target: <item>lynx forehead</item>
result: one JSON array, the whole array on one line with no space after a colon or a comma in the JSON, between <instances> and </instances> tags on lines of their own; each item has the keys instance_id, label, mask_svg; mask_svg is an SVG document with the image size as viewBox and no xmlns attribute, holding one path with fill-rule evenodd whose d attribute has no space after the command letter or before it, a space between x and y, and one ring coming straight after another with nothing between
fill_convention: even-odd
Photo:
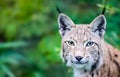
<instances>
[{"instance_id":1,"label":"lynx forehead","mask_svg":"<svg viewBox=\"0 0 120 77\"><path fill-rule=\"evenodd\" d=\"M67 66L69 66L73 68L74 70L74 77L120 77L120 58L120 52L116 49L104 41L104 36L106 28L106 19L104 15L100 15L93 20L90 24L74 24L74 22L66 15L62 13L61 12L58 18L59 30L59 31L62 38L61 59L62 57L63 62L65 62Z\"/></svg>"}]
</instances>

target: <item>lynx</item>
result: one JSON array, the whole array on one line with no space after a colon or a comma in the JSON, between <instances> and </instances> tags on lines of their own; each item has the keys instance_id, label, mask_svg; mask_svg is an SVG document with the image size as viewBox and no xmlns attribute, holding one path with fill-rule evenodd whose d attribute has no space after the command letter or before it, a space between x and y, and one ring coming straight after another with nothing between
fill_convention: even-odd
<instances>
[{"instance_id":1,"label":"lynx","mask_svg":"<svg viewBox=\"0 0 120 77\"><path fill-rule=\"evenodd\" d=\"M104 15L102 15L102 14L97 17L89 24L74 24L74 23L68 16L63 13L60 13L58 17L59 31L62 38L62 42L61 55L62 59L66 64L68 66L72 67L74 72L74 77L120 77L120 52L115 48L109 44L104 41L104 36L106 29L106 19Z\"/></svg>"}]
</instances>

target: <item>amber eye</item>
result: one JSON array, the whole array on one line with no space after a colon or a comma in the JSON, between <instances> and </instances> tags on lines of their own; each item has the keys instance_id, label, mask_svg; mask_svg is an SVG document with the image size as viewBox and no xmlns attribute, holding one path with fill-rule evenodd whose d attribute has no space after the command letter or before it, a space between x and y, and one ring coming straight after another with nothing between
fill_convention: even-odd
<instances>
[{"instance_id":1,"label":"amber eye","mask_svg":"<svg viewBox=\"0 0 120 77\"><path fill-rule=\"evenodd\" d=\"M94 42L90 41L88 43L87 41L86 47L89 47L94 45Z\"/></svg>"},{"instance_id":2,"label":"amber eye","mask_svg":"<svg viewBox=\"0 0 120 77\"><path fill-rule=\"evenodd\" d=\"M75 46L75 43L72 41L67 41L66 43L71 46Z\"/></svg>"}]
</instances>

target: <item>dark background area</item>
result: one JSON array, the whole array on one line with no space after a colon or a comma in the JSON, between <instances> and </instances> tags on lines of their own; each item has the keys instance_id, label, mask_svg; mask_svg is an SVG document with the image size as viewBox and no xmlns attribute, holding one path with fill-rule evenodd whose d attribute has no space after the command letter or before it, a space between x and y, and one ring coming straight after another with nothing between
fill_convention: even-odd
<instances>
[{"instance_id":1,"label":"dark background area","mask_svg":"<svg viewBox=\"0 0 120 77\"><path fill-rule=\"evenodd\" d=\"M106 6L106 11L105 15L107 20L107 28L105 38L106 41L111 44L115 47L119 49L120 49L120 8L120 4L119 0L67 0L0 0L0 77L73 77L72 70L71 68L66 67L60 58L60 54L59 56L61 45L60 46L61 40L61 38L58 31L58 26L57 19L59 14L56 9L56 6L58 6L62 12L63 12L69 16L76 24L89 24L94 18L100 14L101 14L103 7Z\"/></svg>"}]
</instances>

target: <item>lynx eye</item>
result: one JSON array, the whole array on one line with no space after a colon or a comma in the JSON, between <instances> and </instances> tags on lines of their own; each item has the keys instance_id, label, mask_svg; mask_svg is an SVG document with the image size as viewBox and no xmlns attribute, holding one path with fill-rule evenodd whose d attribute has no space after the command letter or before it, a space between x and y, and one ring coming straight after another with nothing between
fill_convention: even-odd
<instances>
[{"instance_id":1,"label":"lynx eye","mask_svg":"<svg viewBox=\"0 0 120 77\"><path fill-rule=\"evenodd\" d=\"M86 43L86 47L89 47L94 45L94 42L90 41Z\"/></svg>"},{"instance_id":2,"label":"lynx eye","mask_svg":"<svg viewBox=\"0 0 120 77\"><path fill-rule=\"evenodd\" d=\"M75 46L75 45L74 41L67 41L66 43L70 46Z\"/></svg>"}]
</instances>

